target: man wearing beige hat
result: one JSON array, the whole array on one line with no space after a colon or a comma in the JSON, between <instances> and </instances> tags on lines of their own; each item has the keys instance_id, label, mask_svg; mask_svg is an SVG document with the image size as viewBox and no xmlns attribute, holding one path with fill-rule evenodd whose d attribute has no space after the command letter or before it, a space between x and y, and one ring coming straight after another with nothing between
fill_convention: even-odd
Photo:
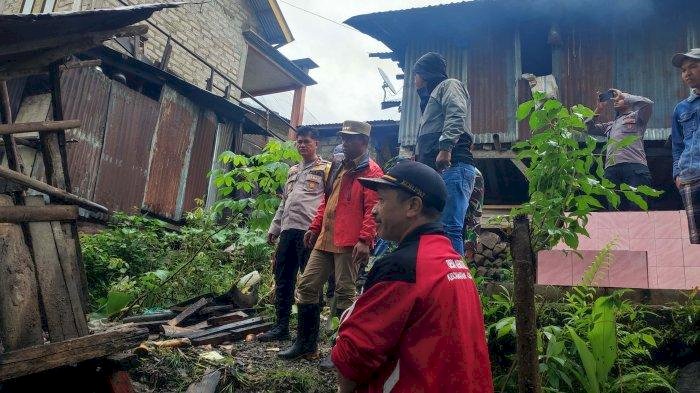
<instances>
[{"instance_id":1,"label":"man wearing beige hat","mask_svg":"<svg viewBox=\"0 0 700 393\"><path fill-rule=\"evenodd\" d=\"M332 267L334 268L336 285L335 296L338 315L352 305L356 294L355 283L359 265L367 261L376 236L376 225L371 211L377 202L377 195L375 191L365 188L359 183L358 178L374 178L383 176L381 168L369 156L368 148L371 126L367 123L355 121L345 121L339 134L343 143L344 161L333 163L326 185L325 196L304 238L306 246L313 249L303 274L299 280L296 292L296 299L298 311L297 337L292 347L279 353L279 357L286 359L314 356L317 351L320 311L319 299L320 293Z\"/></svg>"},{"instance_id":2,"label":"man wearing beige hat","mask_svg":"<svg viewBox=\"0 0 700 393\"><path fill-rule=\"evenodd\" d=\"M694 244L700 244L700 48L693 48L689 52L676 54L672 60L672 64L680 69L682 79L691 91L689 97L678 103L674 109L671 134L673 162L673 176L684 203L688 219L690 242Z\"/></svg>"}]
</instances>

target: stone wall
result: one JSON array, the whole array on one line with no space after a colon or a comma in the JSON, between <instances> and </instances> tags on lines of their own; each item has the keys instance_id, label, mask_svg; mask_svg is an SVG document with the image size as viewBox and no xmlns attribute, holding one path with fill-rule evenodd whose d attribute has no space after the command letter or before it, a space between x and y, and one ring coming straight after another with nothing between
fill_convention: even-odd
<instances>
[{"instance_id":1,"label":"stone wall","mask_svg":"<svg viewBox=\"0 0 700 393\"><path fill-rule=\"evenodd\" d=\"M245 0L212 0L203 4L182 5L178 8L164 10L154 13L150 20L213 65L221 72L241 85L246 60L247 48L242 32L249 29L260 31L257 19ZM205 87L210 74L210 69L177 45L173 45L173 51L168 65L169 71L200 87ZM161 59L168 38L150 25L144 45L144 58L153 63ZM123 6L118 0L57 0L54 11L69 11L73 9L87 10ZM22 0L0 0L0 13L19 13L22 5ZM127 0L131 4L165 2L165 0ZM214 84L223 90L228 83L216 76ZM241 93L232 88L231 94L238 97ZM111 43L111 48L120 49L117 44ZM218 90L214 89L215 93L222 94Z\"/></svg>"}]
</instances>

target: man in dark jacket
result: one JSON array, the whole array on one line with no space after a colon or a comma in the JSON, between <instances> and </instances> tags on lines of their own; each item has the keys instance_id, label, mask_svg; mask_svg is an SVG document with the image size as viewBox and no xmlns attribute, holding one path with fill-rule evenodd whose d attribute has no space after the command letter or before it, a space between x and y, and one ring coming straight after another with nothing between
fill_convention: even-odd
<instances>
[{"instance_id":1,"label":"man in dark jacket","mask_svg":"<svg viewBox=\"0 0 700 393\"><path fill-rule=\"evenodd\" d=\"M331 353L332 361L339 373L339 392L437 392L484 393L493 391L492 379L480 298L470 272L445 236L439 221L447 196L445 184L440 175L426 165L411 161L405 161L397 164L379 179L361 178L360 183L378 192L379 201L373 210L379 237L400 243L395 251L376 261L370 271L361 295L342 318L336 343Z\"/></svg>"},{"instance_id":2,"label":"man in dark jacket","mask_svg":"<svg viewBox=\"0 0 700 393\"><path fill-rule=\"evenodd\" d=\"M414 83L420 98L420 106L422 113L415 154L416 160L429 166L440 172L447 186L447 202L442 215L442 221L446 234L450 239L454 248L460 255L464 255L463 232L464 220L468 207L468 201L474 185L475 173L474 161L470 149L473 139L471 131L471 107L469 95L463 83L458 80L448 78L446 71L446 61L440 54L429 52L418 59L414 66Z\"/></svg>"}]
</instances>

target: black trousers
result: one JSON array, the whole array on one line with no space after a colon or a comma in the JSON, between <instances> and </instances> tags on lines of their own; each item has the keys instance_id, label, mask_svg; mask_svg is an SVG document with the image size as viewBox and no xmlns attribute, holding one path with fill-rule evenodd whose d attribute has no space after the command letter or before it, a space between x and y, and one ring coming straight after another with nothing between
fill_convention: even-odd
<instances>
[{"instance_id":1,"label":"black trousers","mask_svg":"<svg viewBox=\"0 0 700 393\"><path fill-rule=\"evenodd\" d=\"M652 181L651 174L648 167L646 165L635 163L620 163L606 168L604 176L614 184L619 185L624 183L630 186L635 187L642 185L651 186ZM620 203L617 210L624 211L638 211L642 209L622 195ZM644 198L647 202L649 201L645 198Z\"/></svg>"},{"instance_id":2,"label":"black trousers","mask_svg":"<svg viewBox=\"0 0 700 393\"><path fill-rule=\"evenodd\" d=\"M299 271L303 272L309 257L311 250L304 246L303 241L305 231L297 229L289 229L281 232L278 245L275 256L275 266L274 271L276 287L275 294L275 301L278 315L289 316L291 312L292 304L294 304L294 295L297 275Z\"/></svg>"}]
</instances>

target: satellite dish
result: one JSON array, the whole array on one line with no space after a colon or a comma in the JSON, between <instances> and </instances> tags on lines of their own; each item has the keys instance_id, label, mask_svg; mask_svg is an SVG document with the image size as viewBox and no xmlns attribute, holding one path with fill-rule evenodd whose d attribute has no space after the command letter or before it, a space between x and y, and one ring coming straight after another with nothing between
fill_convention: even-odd
<instances>
[{"instance_id":1,"label":"satellite dish","mask_svg":"<svg viewBox=\"0 0 700 393\"><path fill-rule=\"evenodd\" d=\"M380 74L384 82L384 83L382 87L384 89L388 88L392 93L392 94L396 95L398 93L397 92L388 76L382 69L378 67L379 74Z\"/></svg>"}]
</instances>

